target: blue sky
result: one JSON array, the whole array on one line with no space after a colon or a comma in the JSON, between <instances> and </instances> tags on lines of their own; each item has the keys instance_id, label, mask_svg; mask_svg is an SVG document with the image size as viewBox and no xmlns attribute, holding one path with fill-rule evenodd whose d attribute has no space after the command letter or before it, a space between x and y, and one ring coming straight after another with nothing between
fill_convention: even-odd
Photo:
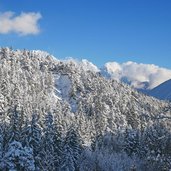
<instances>
[{"instance_id":1,"label":"blue sky","mask_svg":"<svg viewBox=\"0 0 171 171\"><path fill-rule=\"evenodd\" d=\"M0 0L0 13L2 14L8 11L14 12L13 17L21 15L21 12L27 13L31 12L40 14L42 18L38 19L36 24L38 24L40 32L35 34L19 34L17 31L4 33L0 33L0 46L11 46L15 48L38 49L47 51L59 58L63 58L69 56L80 59L85 58L100 66L109 61L125 62L130 60L140 63L148 63L157 65L171 69L171 0L47 0Z\"/></svg>"}]
</instances>

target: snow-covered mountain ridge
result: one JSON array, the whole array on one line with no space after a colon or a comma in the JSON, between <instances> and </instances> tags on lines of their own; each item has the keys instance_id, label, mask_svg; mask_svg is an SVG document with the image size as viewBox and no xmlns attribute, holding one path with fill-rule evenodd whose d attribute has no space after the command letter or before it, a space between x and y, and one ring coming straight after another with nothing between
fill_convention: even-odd
<instances>
[{"instance_id":1,"label":"snow-covered mountain ridge","mask_svg":"<svg viewBox=\"0 0 171 171\"><path fill-rule=\"evenodd\" d=\"M123 63L111 62L107 62L103 67L99 68L88 60L84 59L80 61L73 58L69 58L65 60L60 60L63 61L71 60L79 67L80 67L85 70L90 70L96 72L100 72L104 77L109 78L115 79L115 80L123 82L130 85L136 89L143 90L151 90L156 87L168 80L171 79L171 70L164 68L159 67L153 64L146 64L138 63L130 61ZM31 51L38 55L44 57L50 54L47 53L39 50Z\"/></svg>"},{"instance_id":2,"label":"snow-covered mountain ridge","mask_svg":"<svg viewBox=\"0 0 171 171\"><path fill-rule=\"evenodd\" d=\"M55 59L59 61L67 62L68 61L72 61L79 69L80 67L84 70L88 70L101 73L104 77L109 78L115 79L115 80L123 82L130 85L136 89L145 90L151 90L156 87L168 80L171 79L171 70L164 68L162 68L152 64L143 64L141 63L139 64L135 62L130 61L123 63L111 62L107 62L103 67L99 68L88 60L84 59L80 61L76 59L72 58L70 58L63 60L56 59L55 57L51 55L47 52L39 50L32 50L31 53L37 56L46 57L46 56L50 56Z\"/></svg>"},{"instance_id":3,"label":"snow-covered mountain ridge","mask_svg":"<svg viewBox=\"0 0 171 171\"><path fill-rule=\"evenodd\" d=\"M168 80L156 87L147 93L150 95L155 97L159 99L166 100L171 100L171 79L169 80Z\"/></svg>"},{"instance_id":4,"label":"snow-covered mountain ridge","mask_svg":"<svg viewBox=\"0 0 171 171\"><path fill-rule=\"evenodd\" d=\"M67 170L74 171L78 170L83 171L92 171L96 170L101 171L116 171L129 170L134 166L140 170L159 170L164 167L171 168L169 164L170 160L169 155L171 152L168 147L171 141L170 129L171 107L169 103L150 97L138 92L129 86L113 79L106 79L101 73L98 68L86 60L78 61L72 59L64 60L59 60L50 55L43 52L22 50L17 51L6 48L0 49L0 153L0 170L33 170L62 171Z\"/></svg>"}]
</instances>

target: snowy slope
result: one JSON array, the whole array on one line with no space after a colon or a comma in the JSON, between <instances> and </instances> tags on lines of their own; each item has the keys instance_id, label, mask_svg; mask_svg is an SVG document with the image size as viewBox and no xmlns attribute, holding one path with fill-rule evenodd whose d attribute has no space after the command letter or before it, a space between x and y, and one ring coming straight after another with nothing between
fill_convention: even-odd
<instances>
[{"instance_id":1,"label":"snowy slope","mask_svg":"<svg viewBox=\"0 0 171 171\"><path fill-rule=\"evenodd\" d=\"M171 79L169 80L168 80L156 87L147 93L150 95L162 100L171 100Z\"/></svg>"},{"instance_id":2,"label":"snowy slope","mask_svg":"<svg viewBox=\"0 0 171 171\"><path fill-rule=\"evenodd\" d=\"M170 121L171 117L170 103L165 101L161 101L138 92L130 86L114 79L107 79L103 77L98 68L90 62L86 60L78 61L73 59L63 60L59 60L45 52L39 51L15 51L5 47L0 50L0 170L20 170L37 171L41 170L52 171L62 171L66 170L73 171L77 170L86 171L115 171L132 170L133 166L142 171L151 170L163 170L171 161L170 157L171 151L170 147L171 137L170 129L171 129ZM171 169L169 165L165 170ZM128 79L125 77L123 81ZM146 82L143 83L148 86Z\"/></svg>"}]
</instances>

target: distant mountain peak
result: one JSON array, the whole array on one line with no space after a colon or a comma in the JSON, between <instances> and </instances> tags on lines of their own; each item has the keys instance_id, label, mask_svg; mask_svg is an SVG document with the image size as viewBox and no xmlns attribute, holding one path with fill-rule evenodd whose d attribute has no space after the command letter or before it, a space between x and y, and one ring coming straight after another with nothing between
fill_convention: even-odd
<instances>
[{"instance_id":1,"label":"distant mountain peak","mask_svg":"<svg viewBox=\"0 0 171 171\"><path fill-rule=\"evenodd\" d=\"M149 92L148 94L162 100L171 100L171 79L170 79L166 81L156 87L150 91Z\"/></svg>"}]
</instances>

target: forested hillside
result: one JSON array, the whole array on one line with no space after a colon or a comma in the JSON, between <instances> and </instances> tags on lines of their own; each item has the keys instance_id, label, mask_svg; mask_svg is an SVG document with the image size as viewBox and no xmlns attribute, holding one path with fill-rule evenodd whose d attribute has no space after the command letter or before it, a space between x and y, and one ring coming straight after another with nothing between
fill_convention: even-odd
<instances>
[{"instance_id":1,"label":"forested hillside","mask_svg":"<svg viewBox=\"0 0 171 171\"><path fill-rule=\"evenodd\" d=\"M102 76L96 67L87 61L76 61L72 59L60 61L47 53L39 51L15 50L7 48L1 48L0 51L0 170L4 171L8 170L13 171L89 171L126 171L130 170L145 171L168 171L171 167L171 104L139 93L127 85L123 84L111 79L107 79Z\"/></svg>"}]
</instances>

